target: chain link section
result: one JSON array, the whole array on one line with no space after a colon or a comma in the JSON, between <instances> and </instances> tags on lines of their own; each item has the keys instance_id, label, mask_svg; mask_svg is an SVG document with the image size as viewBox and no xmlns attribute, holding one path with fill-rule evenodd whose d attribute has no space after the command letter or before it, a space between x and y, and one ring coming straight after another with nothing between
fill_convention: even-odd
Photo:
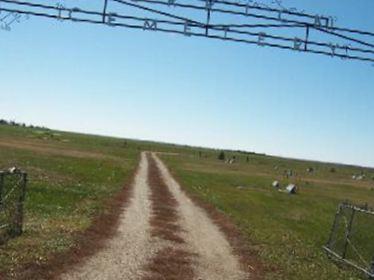
<instances>
[{"instance_id":1,"label":"chain link section","mask_svg":"<svg viewBox=\"0 0 374 280\"><path fill-rule=\"evenodd\" d=\"M339 261L343 262L359 270L365 274L371 279L374 279L374 243L372 242L374 239L374 210L369 208L368 205L360 206L354 205L347 202L342 202L338 207L328 241L324 248L328 255Z\"/></svg>"}]
</instances>

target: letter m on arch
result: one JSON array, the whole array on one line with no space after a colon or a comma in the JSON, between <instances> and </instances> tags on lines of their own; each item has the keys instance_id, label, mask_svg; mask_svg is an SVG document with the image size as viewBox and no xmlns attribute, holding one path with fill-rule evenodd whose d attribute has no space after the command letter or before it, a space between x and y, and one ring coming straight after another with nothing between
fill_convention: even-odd
<instances>
[{"instance_id":1,"label":"letter m on arch","mask_svg":"<svg viewBox=\"0 0 374 280\"><path fill-rule=\"evenodd\" d=\"M153 20L148 20L148 19L144 21L144 25L143 27L144 31L146 29L153 30L157 30L157 21Z\"/></svg>"}]
</instances>

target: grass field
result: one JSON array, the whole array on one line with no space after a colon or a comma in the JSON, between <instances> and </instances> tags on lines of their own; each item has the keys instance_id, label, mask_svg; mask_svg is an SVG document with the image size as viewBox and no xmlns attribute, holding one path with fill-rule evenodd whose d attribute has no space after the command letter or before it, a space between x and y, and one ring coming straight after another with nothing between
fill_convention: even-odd
<instances>
[{"instance_id":1,"label":"grass field","mask_svg":"<svg viewBox=\"0 0 374 280\"><path fill-rule=\"evenodd\" d=\"M0 272L9 272L26 264L47 262L49 257L55 253L66 251L77 242L76 235L84 231L92 224L93 218L106 211L105 201L120 191L136 168L140 151L149 150L165 152L162 157L187 191L212 204L231 217L247 237L251 248L257 251L262 262L270 268L267 274L267 279L358 279L359 275L352 270L336 266L322 252L321 247L327 240L333 217L339 202L348 199L356 203L369 203L374 205L374 170L330 164L283 159L261 155L225 152L227 157L235 155L238 162L231 165L217 159L218 151L142 141L137 141L36 129L0 125L0 169L16 166L28 172L30 177L25 207L25 232L21 237L11 240L5 245L0 246ZM274 190L270 184L278 179L283 185L290 182L295 183L300 187L299 195L291 196ZM362 181L352 181L352 175L363 172L368 176ZM296 175L287 180L283 174L285 169L292 169ZM314 168L313 174L305 171L310 167Z\"/></svg>"},{"instance_id":2,"label":"grass field","mask_svg":"<svg viewBox=\"0 0 374 280\"><path fill-rule=\"evenodd\" d=\"M65 251L75 243L76 234L85 230L90 226L93 218L105 210L103 206L104 201L118 192L124 185L136 167L139 152L134 144L129 142L125 145L123 140L56 132L51 132L47 130L0 126L0 169L16 166L29 173L29 181L25 207L25 233L20 237L9 241L6 245L0 246L0 272L9 272L25 264L32 263L44 263L52 253Z\"/></svg>"},{"instance_id":3,"label":"grass field","mask_svg":"<svg viewBox=\"0 0 374 280\"><path fill-rule=\"evenodd\" d=\"M236 156L238 162L231 165L217 160L218 152L214 153L210 151L202 154L188 155L184 154L162 157L185 188L205 201L213 204L219 209L231 217L245 234L253 250L257 251L262 261L266 264L275 265L275 269L270 266L266 279L360 279L361 275L346 267L339 268L326 257L321 247L326 243L338 203L346 199L356 203L368 203L374 206L374 182L372 178L374 170L330 164L283 159L258 155L231 154ZM284 185L288 183L296 183L300 188L299 194L293 196L274 190L271 185L274 180L278 180ZM374 245L371 238L374 227L374 219L370 219L372 224L361 224L367 231L362 254L374 255ZM363 171L370 178L360 181L352 181L352 174L357 174ZM292 169L296 175L288 179L283 175L284 169ZM306 169L313 166L314 172L309 174Z\"/></svg>"}]
</instances>

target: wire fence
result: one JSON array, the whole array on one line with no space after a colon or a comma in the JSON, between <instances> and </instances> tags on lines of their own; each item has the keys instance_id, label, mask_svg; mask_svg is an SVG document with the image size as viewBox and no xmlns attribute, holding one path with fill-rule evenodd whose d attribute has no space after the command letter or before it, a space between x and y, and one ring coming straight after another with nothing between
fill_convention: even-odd
<instances>
[{"instance_id":1,"label":"wire fence","mask_svg":"<svg viewBox=\"0 0 374 280\"><path fill-rule=\"evenodd\" d=\"M15 168L13 168L6 171L0 171L0 244L4 243L10 238L18 236L22 233L23 227L23 207L25 198L27 179L27 174Z\"/></svg>"},{"instance_id":2,"label":"wire fence","mask_svg":"<svg viewBox=\"0 0 374 280\"><path fill-rule=\"evenodd\" d=\"M347 202L344 202L339 205L333 224L328 242L324 248L328 255L333 258L357 269L367 275L370 279L374 279L374 209L370 209L367 205L363 206L359 206L353 205Z\"/></svg>"}]
</instances>

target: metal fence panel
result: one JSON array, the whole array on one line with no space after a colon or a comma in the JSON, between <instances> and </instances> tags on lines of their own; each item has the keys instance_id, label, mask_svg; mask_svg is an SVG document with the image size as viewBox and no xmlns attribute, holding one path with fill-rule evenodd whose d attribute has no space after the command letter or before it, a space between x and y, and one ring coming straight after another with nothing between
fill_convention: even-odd
<instances>
[{"instance_id":1,"label":"metal fence panel","mask_svg":"<svg viewBox=\"0 0 374 280\"><path fill-rule=\"evenodd\" d=\"M23 217L24 213L23 207L25 198L27 179L27 174L15 168L12 168L7 171L0 171L0 244L3 243L10 238L18 236L22 233L23 227Z\"/></svg>"},{"instance_id":2,"label":"metal fence panel","mask_svg":"<svg viewBox=\"0 0 374 280\"><path fill-rule=\"evenodd\" d=\"M369 208L367 205L363 206L359 206L353 205L347 202L344 202L339 205L331 231L329 239L324 249L328 254L330 256L334 257L336 260L341 261L359 270L364 273L372 279L374 279L374 210Z\"/></svg>"}]
</instances>

